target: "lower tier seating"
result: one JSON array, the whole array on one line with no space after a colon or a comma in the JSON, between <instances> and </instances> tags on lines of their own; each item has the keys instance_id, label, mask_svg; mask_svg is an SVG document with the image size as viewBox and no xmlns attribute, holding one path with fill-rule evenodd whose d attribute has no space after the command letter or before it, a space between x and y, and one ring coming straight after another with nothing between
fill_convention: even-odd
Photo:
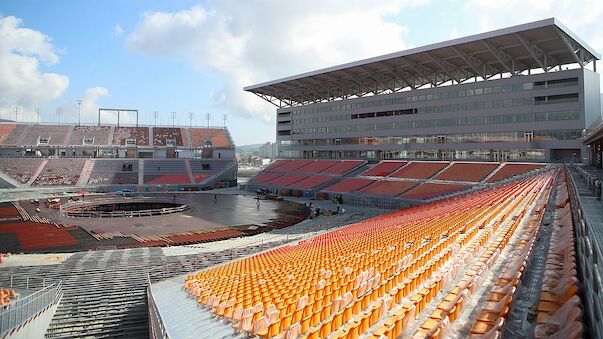
<instances>
[{"instance_id":1,"label":"lower tier seating","mask_svg":"<svg viewBox=\"0 0 603 339\"><path fill-rule=\"evenodd\" d=\"M384 180L380 180L373 183L361 189L360 188L360 192L376 196L391 197L395 197L405 192L418 184L416 182L408 181L400 181Z\"/></svg>"},{"instance_id":2,"label":"lower tier seating","mask_svg":"<svg viewBox=\"0 0 603 339\"><path fill-rule=\"evenodd\" d=\"M424 200L448 194L467 189L471 187L470 185L460 184L431 183L425 183L421 184L414 188L401 195L402 197L410 199Z\"/></svg>"},{"instance_id":3,"label":"lower tier seating","mask_svg":"<svg viewBox=\"0 0 603 339\"><path fill-rule=\"evenodd\" d=\"M507 179L517 175L523 174L531 171L544 168L547 165L541 164L524 164L506 163L495 173L485 181L490 183L499 181Z\"/></svg>"},{"instance_id":4,"label":"lower tier seating","mask_svg":"<svg viewBox=\"0 0 603 339\"><path fill-rule=\"evenodd\" d=\"M63 186L75 185L77 182L81 173L86 159L80 158L63 158L59 159L49 159L48 162L41 173L37 177L33 185L42 186L50 185Z\"/></svg>"},{"instance_id":5,"label":"lower tier seating","mask_svg":"<svg viewBox=\"0 0 603 339\"><path fill-rule=\"evenodd\" d=\"M489 244L502 247L512 233L512 229L524 224L534 206L541 204L552 179L552 174L548 173L517 182L455 198L396 211L320 235L316 237L190 275L186 278L185 289L199 304L230 323L239 331L261 337L304 337L311 338L372 336L393 338L401 335L437 294L450 289L453 269L461 272L462 266L453 264L461 258L472 258L477 248L481 250L495 232L502 234ZM453 309L462 299L462 292L458 296L454 296L443 309L454 315Z\"/></svg>"},{"instance_id":6,"label":"lower tier seating","mask_svg":"<svg viewBox=\"0 0 603 339\"><path fill-rule=\"evenodd\" d=\"M0 170L18 181L23 184L28 182L35 173L38 168L41 164L43 160L39 158L12 158L10 159L0 159Z\"/></svg>"}]
</instances>

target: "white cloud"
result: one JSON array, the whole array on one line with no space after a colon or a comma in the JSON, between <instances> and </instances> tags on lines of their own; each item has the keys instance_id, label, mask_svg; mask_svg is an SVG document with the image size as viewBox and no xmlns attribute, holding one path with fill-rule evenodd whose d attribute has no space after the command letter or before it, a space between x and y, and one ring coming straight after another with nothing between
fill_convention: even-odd
<instances>
[{"instance_id":1,"label":"white cloud","mask_svg":"<svg viewBox=\"0 0 603 339\"><path fill-rule=\"evenodd\" d=\"M0 117L14 120L13 106L20 106L22 114L18 120L34 121L34 107L50 101L60 96L70 83L67 76L54 73L46 73L40 72L39 67L40 61L46 65L51 66L59 62L59 57L55 51L50 38L38 31L22 27L22 20L13 16L0 17Z\"/></svg>"},{"instance_id":2,"label":"white cloud","mask_svg":"<svg viewBox=\"0 0 603 339\"><path fill-rule=\"evenodd\" d=\"M123 35L124 34L124 30L120 24L116 24L113 29L113 35L118 37Z\"/></svg>"},{"instance_id":3,"label":"white cloud","mask_svg":"<svg viewBox=\"0 0 603 339\"><path fill-rule=\"evenodd\" d=\"M107 88L97 86L97 87L88 88L82 97L82 121L89 122L98 122L98 110L99 106L98 102L100 98L109 94L109 92ZM101 122L109 122L113 123L114 119L116 122L116 117L109 116L105 115L101 115Z\"/></svg>"},{"instance_id":4,"label":"white cloud","mask_svg":"<svg viewBox=\"0 0 603 339\"><path fill-rule=\"evenodd\" d=\"M582 38L592 47L599 51L603 51L603 28L600 24L603 20L603 1L597 0L536 0L532 1L514 0L499 1L481 0L469 0L464 5L460 15L469 18L477 18L480 30L485 31L552 17L556 18Z\"/></svg>"},{"instance_id":5,"label":"white cloud","mask_svg":"<svg viewBox=\"0 0 603 339\"><path fill-rule=\"evenodd\" d=\"M270 0L258 2L227 1L211 1L207 6L196 5L188 9L176 12L148 12L143 15L135 30L126 37L126 43L130 48L150 56L180 59L190 63L198 70L218 72L226 78L226 85L222 88L217 88L209 95L217 107L231 114L243 113L268 121L274 120L274 107L242 90L244 86L340 63L400 50L408 47L404 41L407 27L387 21L386 17L399 13L402 9L419 4L425 1L389 1L383 0L367 2L359 0L347 1L285 1Z\"/></svg>"},{"instance_id":6,"label":"white cloud","mask_svg":"<svg viewBox=\"0 0 603 339\"><path fill-rule=\"evenodd\" d=\"M460 37L461 37L459 32L457 28L453 28L450 33L449 36L450 39L456 39Z\"/></svg>"}]
</instances>

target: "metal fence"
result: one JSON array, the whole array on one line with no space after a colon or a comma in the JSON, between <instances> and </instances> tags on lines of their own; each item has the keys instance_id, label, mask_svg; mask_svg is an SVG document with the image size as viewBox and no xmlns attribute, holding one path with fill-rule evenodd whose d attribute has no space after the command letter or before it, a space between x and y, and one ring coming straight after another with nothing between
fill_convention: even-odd
<instances>
[{"instance_id":1,"label":"metal fence","mask_svg":"<svg viewBox=\"0 0 603 339\"><path fill-rule=\"evenodd\" d=\"M581 275L582 287L582 297L585 310L585 319L587 324L590 337L595 338L603 338L603 282L600 272L601 268L600 264L603 260L603 253L596 240L593 227L584 213L581 199L577 191L577 187L574 180L566 166L565 170L568 184L568 190L570 197L574 227L576 235L575 240L579 255L577 257Z\"/></svg>"},{"instance_id":2,"label":"metal fence","mask_svg":"<svg viewBox=\"0 0 603 339\"><path fill-rule=\"evenodd\" d=\"M169 338L163 320L155 303L151 288L151 281L149 276L148 280L147 293L148 302L149 318L149 337L153 339L165 339Z\"/></svg>"},{"instance_id":3,"label":"metal fence","mask_svg":"<svg viewBox=\"0 0 603 339\"><path fill-rule=\"evenodd\" d=\"M0 276L0 285L4 288L27 290L37 289L36 291L17 299L0 309L0 337L4 337L9 332L16 328L47 308L51 305L59 302L63 294L62 287L62 282L56 280L17 275Z\"/></svg>"}]
</instances>

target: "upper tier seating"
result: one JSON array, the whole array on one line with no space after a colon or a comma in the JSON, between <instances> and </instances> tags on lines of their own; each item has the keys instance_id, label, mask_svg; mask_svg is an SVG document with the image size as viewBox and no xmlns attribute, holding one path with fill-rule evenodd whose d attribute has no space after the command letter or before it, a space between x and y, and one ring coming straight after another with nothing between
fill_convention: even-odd
<instances>
[{"instance_id":1,"label":"upper tier seating","mask_svg":"<svg viewBox=\"0 0 603 339\"><path fill-rule=\"evenodd\" d=\"M14 125L9 134L4 138L2 143L5 145L16 145L18 142L23 136L23 135L27 129L28 126L20 124L18 125ZM11 128L6 128L9 129Z\"/></svg>"},{"instance_id":2,"label":"upper tier seating","mask_svg":"<svg viewBox=\"0 0 603 339\"><path fill-rule=\"evenodd\" d=\"M449 164L446 162L411 162L399 170L395 172L390 175L392 177L402 178L419 179L426 179L430 178L438 172L445 168Z\"/></svg>"},{"instance_id":3,"label":"upper tier seating","mask_svg":"<svg viewBox=\"0 0 603 339\"><path fill-rule=\"evenodd\" d=\"M176 146L186 146L185 138L183 138L184 132L182 128L171 128L157 127L153 127L153 145L158 146L166 146L166 140L175 140Z\"/></svg>"},{"instance_id":4,"label":"upper tier seating","mask_svg":"<svg viewBox=\"0 0 603 339\"><path fill-rule=\"evenodd\" d=\"M15 124L0 124L0 144L7 144L6 141L9 137L16 126Z\"/></svg>"},{"instance_id":5,"label":"upper tier seating","mask_svg":"<svg viewBox=\"0 0 603 339\"><path fill-rule=\"evenodd\" d=\"M376 196L391 197L395 197L405 192L416 185L418 183L407 181L399 181L381 180L373 183L359 190L361 192Z\"/></svg>"},{"instance_id":6,"label":"upper tier seating","mask_svg":"<svg viewBox=\"0 0 603 339\"><path fill-rule=\"evenodd\" d=\"M21 144L24 145L37 145L39 138L49 138L49 145L65 145L65 139L71 126L63 125L31 125L25 132L25 136Z\"/></svg>"},{"instance_id":7,"label":"upper tier seating","mask_svg":"<svg viewBox=\"0 0 603 339\"><path fill-rule=\"evenodd\" d=\"M75 126L69 139L67 145L84 145L84 138L90 138L94 140L94 145L107 145L111 128L110 126Z\"/></svg>"},{"instance_id":8,"label":"upper tier seating","mask_svg":"<svg viewBox=\"0 0 603 339\"><path fill-rule=\"evenodd\" d=\"M506 163L495 173L485 182L491 183L507 179L511 177L529 172L538 169L544 168L546 166L543 164L528 164L510 163Z\"/></svg>"},{"instance_id":9,"label":"upper tier seating","mask_svg":"<svg viewBox=\"0 0 603 339\"><path fill-rule=\"evenodd\" d=\"M203 147L206 140L210 140L214 148L231 148L233 147L230 142L230 140L225 129L215 128L189 128L188 130L191 138L192 146L199 147Z\"/></svg>"},{"instance_id":10,"label":"upper tier seating","mask_svg":"<svg viewBox=\"0 0 603 339\"><path fill-rule=\"evenodd\" d=\"M424 183L408 191L402 195L402 197L410 199L426 200L434 197L443 195L467 189L472 186L463 184L456 184L434 183Z\"/></svg>"},{"instance_id":11,"label":"upper tier seating","mask_svg":"<svg viewBox=\"0 0 603 339\"><path fill-rule=\"evenodd\" d=\"M80 158L62 158L60 159L49 159L48 162L33 184L39 186L50 185L67 186L76 184L82 171L86 159Z\"/></svg>"},{"instance_id":12,"label":"upper tier seating","mask_svg":"<svg viewBox=\"0 0 603 339\"><path fill-rule=\"evenodd\" d=\"M149 145L149 127L115 127L114 131L112 145L126 145L126 141L129 139L133 139L136 141L136 145L145 146Z\"/></svg>"},{"instance_id":13,"label":"upper tier seating","mask_svg":"<svg viewBox=\"0 0 603 339\"><path fill-rule=\"evenodd\" d=\"M325 191L337 192L342 193L353 192L357 191L366 186L376 181L375 180L366 178L358 178L355 177L351 178L347 178L338 183L325 188Z\"/></svg>"},{"instance_id":14,"label":"upper tier seating","mask_svg":"<svg viewBox=\"0 0 603 339\"><path fill-rule=\"evenodd\" d=\"M381 161L376 165L362 173L361 176L387 176L401 167L407 164L407 162L399 161Z\"/></svg>"},{"instance_id":15,"label":"upper tier seating","mask_svg":"<svg viewBox=\"0 0 603 339\"><path fill-rule=\"evenodd\" d=\"M13 158L9 159L0 159L0 171L1 171L16 179L18 181L23 184L28 182L32 176L33 176L43 160L39 158Z\"/></svg>"},{"instance_id":16,"label":"upper tier seating","mask_svg":"<svg viewBox=\"0 0 603 339\"><path fill-rule=\"evenodd\" d=\"M442 172L437 175L434 179L442 180L459 181L478 182L482 180L495 169L499 166L498 164L488 163L454 163Z\"/></svg>"},{"instance_id":17,"label":"upper tier seating","mask_svg":"<svg viewBox=\"0 0 603 339\"><path fill-rule=\"evenodd\" d=\"M450 272L464 269L460 266L451 266L461 252L470 256L473 248L479 248L499 224L491 221L511 214L521 221L523 215L550 180L550 176L541 175L537 178L507 185L496 190L486 190L460 198L404 209L354 224L295 243L189 275L184 285L186 290L200 306L229 322L243 335L294 338L300 336L310 338L366 337L367 331L388 315L383 328L372 334L376 338L395 338L400 336L433 298L443 290L448 291L454 277ZM446 304L445 309L452 317L455 313ZM461 295L449 303L463 302ZM506 209L510 204L515 206L512 213Z\"/></svg>"}]
</instances>

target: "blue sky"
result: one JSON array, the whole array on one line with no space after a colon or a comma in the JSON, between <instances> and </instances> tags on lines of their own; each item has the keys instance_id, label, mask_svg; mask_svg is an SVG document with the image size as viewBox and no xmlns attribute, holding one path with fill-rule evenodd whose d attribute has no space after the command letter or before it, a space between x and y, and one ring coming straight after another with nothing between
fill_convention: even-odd
<instances>
[{"instance_id":1,"label":"blue sky","mask_svg":"<svg viewBox=\"0 0 603 339\"><path fill-rule=\"evenodd\" d=\"M0 117L14 118L13 107L20 106L20 120L32 120L35 107L41 108L43 121L57 122L56 107L64 108L62 122L77 122L77 99L83 99L84 122L95 122L97 107L139 108L141 112L140 123L152 124L153 111L160 111L160 124L171 124L170 112L177 112L178 124L189 125L187 112L195 112L195 124L204 125L205 112L213 113L212 125L222 125L222 114L228 114L227 125L238 145L274 141L274 107L243 91L244 86L332 65L539 19L555 16L600 52L603 47L603 6L600 1L506 1L502 3L478 0L466 1L363 1L359 0L307 1L141 1L51 1L0 1L0 71L10 76L0 76ZM114 122L112 115L102 116L105 122Z\"/></svg>"}]
</instances>

